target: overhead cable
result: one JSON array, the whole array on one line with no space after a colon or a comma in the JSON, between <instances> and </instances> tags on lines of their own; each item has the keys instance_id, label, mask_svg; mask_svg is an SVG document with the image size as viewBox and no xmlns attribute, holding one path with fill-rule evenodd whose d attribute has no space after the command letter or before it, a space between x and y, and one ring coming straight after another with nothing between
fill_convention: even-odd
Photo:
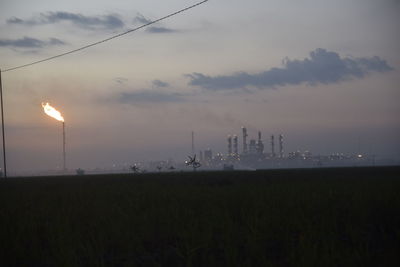
<instances>
[{"instance_id":1,"label":"overhead cable","mask_svg":"<svg viewBox=\"0 0 400 267\"><path fill-rule=\"evenodd\" d=\"M46 58L36 61L22 65L10 68L3 70L0 71L2 72L6 72L15 70L30 66L55 59L61 57L80 51L100 44L125 35L136 31L166 19L193 8L198 6L208 1L209 0L205 0L170 14L155 20L142 25L133 29L128 30L124 32L96 42L83 46L79 48L68 51L57 55Z\"/></svg>"}]
</instances>

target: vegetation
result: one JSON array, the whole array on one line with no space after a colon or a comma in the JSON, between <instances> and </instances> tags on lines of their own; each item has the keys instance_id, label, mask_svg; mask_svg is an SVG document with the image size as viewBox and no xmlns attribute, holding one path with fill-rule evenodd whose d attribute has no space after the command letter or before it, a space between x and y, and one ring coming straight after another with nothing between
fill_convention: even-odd
<instances>
[{"instance_id":1,"label":"vegetation","mask_svg":"<svg viewBox=\"0 0 400 267\"><path fill-rule=\"evenodd\" d=\"M318 169L215 172L168 173L20 178L9 178L0 180L0 266L399 266L400 236L400 167L358 168Z\"/></svg>"}]
</instances>

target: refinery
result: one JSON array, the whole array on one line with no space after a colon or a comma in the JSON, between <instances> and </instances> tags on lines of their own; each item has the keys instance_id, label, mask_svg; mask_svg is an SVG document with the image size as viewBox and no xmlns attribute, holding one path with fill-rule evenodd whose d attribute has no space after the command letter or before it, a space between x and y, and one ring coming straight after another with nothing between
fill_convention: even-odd
<instances>
[{"instance_id":1,"label":"refinery","mask_svg":"<svg viewBox=\"0 0 400 267\"><path fill-rule=\"evenodd\" d=\"M143 162L117 164L110 168L90 170L86 173L119 173L123 172L132 173L161 172L192 171L221 170L230 171L237 170L278 169L293 168L310 168L333 167L376 166L374 165L392 165L385 162L381 162L376 159L375 155L369 155L358 153L351 155L347 155L342 153L338 153L327 155L314 155L309 151L301 151L285 152L284 147L285 138L283 134L272 135L268 136L268 140L263 139L262 132L258 130L257 139L249 139L248 131L246 127L241 127L241 136L235 135L228 135L224 141L226 142L226 151L223 153L219 152L215 153L210 147L196 152L195 147L194 131L191 132L191 148L186 161L176 161L172 159Z\"/></svg>"},{"instance_id":2,"label":"refinery","mask_svg":"<svg viewBox=\"0 0 400 267\"><path fill-rule=\"evenodd\" d=\"M214 155L210 148L199 152L199 161L205 169L221 169L225 170L244 169L265 169L288 168L306 168L323 167L368 166L376 164L374 155L366 155L358 153L353 155L346 155L342 153L337 153L329 155L314 155L309 151L295 151L286 153L284 149L284 135L280 134L268 136L268 141L263 141L261 131L258 130L257 139L248 139L249 136L246 127L241 128L242 133L240 141L238 135L228 135L226 141L226 154L218 153ZM193 132L192 134L192 149L194 146ZM238 145L241 141L241 146Z\"/></svg>"},{"instance_id":3,"label":"refinery","mask_svg":"<svg viewBox=\"0 0 400 267\"><path fill-rule=\"evenodd\" d=\"M239 170L277 169L300 168L348 167L367 166L392 165L398 165L399 161L393 160L383 159L372 154L367 154L359 152L353 154L335 153L326 155L314 154L310 150L285 152L285 136L281 133L268 135L264 139L261 131L252 134L258 138L249 138L247 127L241 127L241 135L233 134L228 135L220 141L225 142L225 151L215 153L212 148L207 148L199 150L195 150L195 136L193 130L191 133L191 148L186 155L186 160L177 160L170 158L167 160L155 160L136 162L110 163L110 165L89 169L82 166L76 169L72 168L65 169L65 165L52 170L36 172L18 172L12 173L12 176L27 175L74 175L113 173L125 173L170 172L193 171L222 170L228 171Z\"/></svg>"}]
</instances>

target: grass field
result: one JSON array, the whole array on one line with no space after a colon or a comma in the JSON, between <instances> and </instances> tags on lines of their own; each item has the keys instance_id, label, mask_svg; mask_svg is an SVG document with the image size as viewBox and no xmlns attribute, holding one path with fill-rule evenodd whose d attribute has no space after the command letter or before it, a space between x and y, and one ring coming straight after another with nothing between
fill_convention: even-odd
<instances>
[{"instance_id":1,"label":"grass field","mask_svg":"<svg viewBox=\"0 0 400 267\"><path fill-rule=\"evenodd\" d=\"M400 266L400 197L400 167L370 167L356 168L286 170L177 173L160 173L136 175L112 175L18 178L0 179L0 266Z\"/></svg>"}]
</instances>

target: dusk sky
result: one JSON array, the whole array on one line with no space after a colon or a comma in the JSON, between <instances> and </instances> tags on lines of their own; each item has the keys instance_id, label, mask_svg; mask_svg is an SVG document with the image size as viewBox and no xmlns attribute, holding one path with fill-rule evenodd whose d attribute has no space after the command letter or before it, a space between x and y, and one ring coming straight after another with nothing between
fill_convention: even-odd
<instances>
[{"instance_id":1,"label":"dusk sky","mask_svg":"<svg viewBox=\"0 0 400 267\"><path fill-rule=\"evenodd\" d=\"M285 152L308 149L315 154L346 153L367 153L396 158L400 158L400 37L398 29L400 22L400 0L319 0L288 1L284 0L210 0L204 4L146 28L88 49L47 62L2 73L9 171L57 169L61 166L62 133L61 123L45 115L40 103L48 102L62 112L66 122L68 168L94 168L139 161L175 159L182 162L191 151L191 131L195 132L196 152L210 147L214 152L226 153L226 135L231 134L241 135L241 126L247 127L250 138L255 138L260 130L267 145L270 134L285 134ZM0 68L4 70L72 50L139 26L200 1L168 0L65 1L57 0L0 0Z\"/></svg>"}]
</instances>

